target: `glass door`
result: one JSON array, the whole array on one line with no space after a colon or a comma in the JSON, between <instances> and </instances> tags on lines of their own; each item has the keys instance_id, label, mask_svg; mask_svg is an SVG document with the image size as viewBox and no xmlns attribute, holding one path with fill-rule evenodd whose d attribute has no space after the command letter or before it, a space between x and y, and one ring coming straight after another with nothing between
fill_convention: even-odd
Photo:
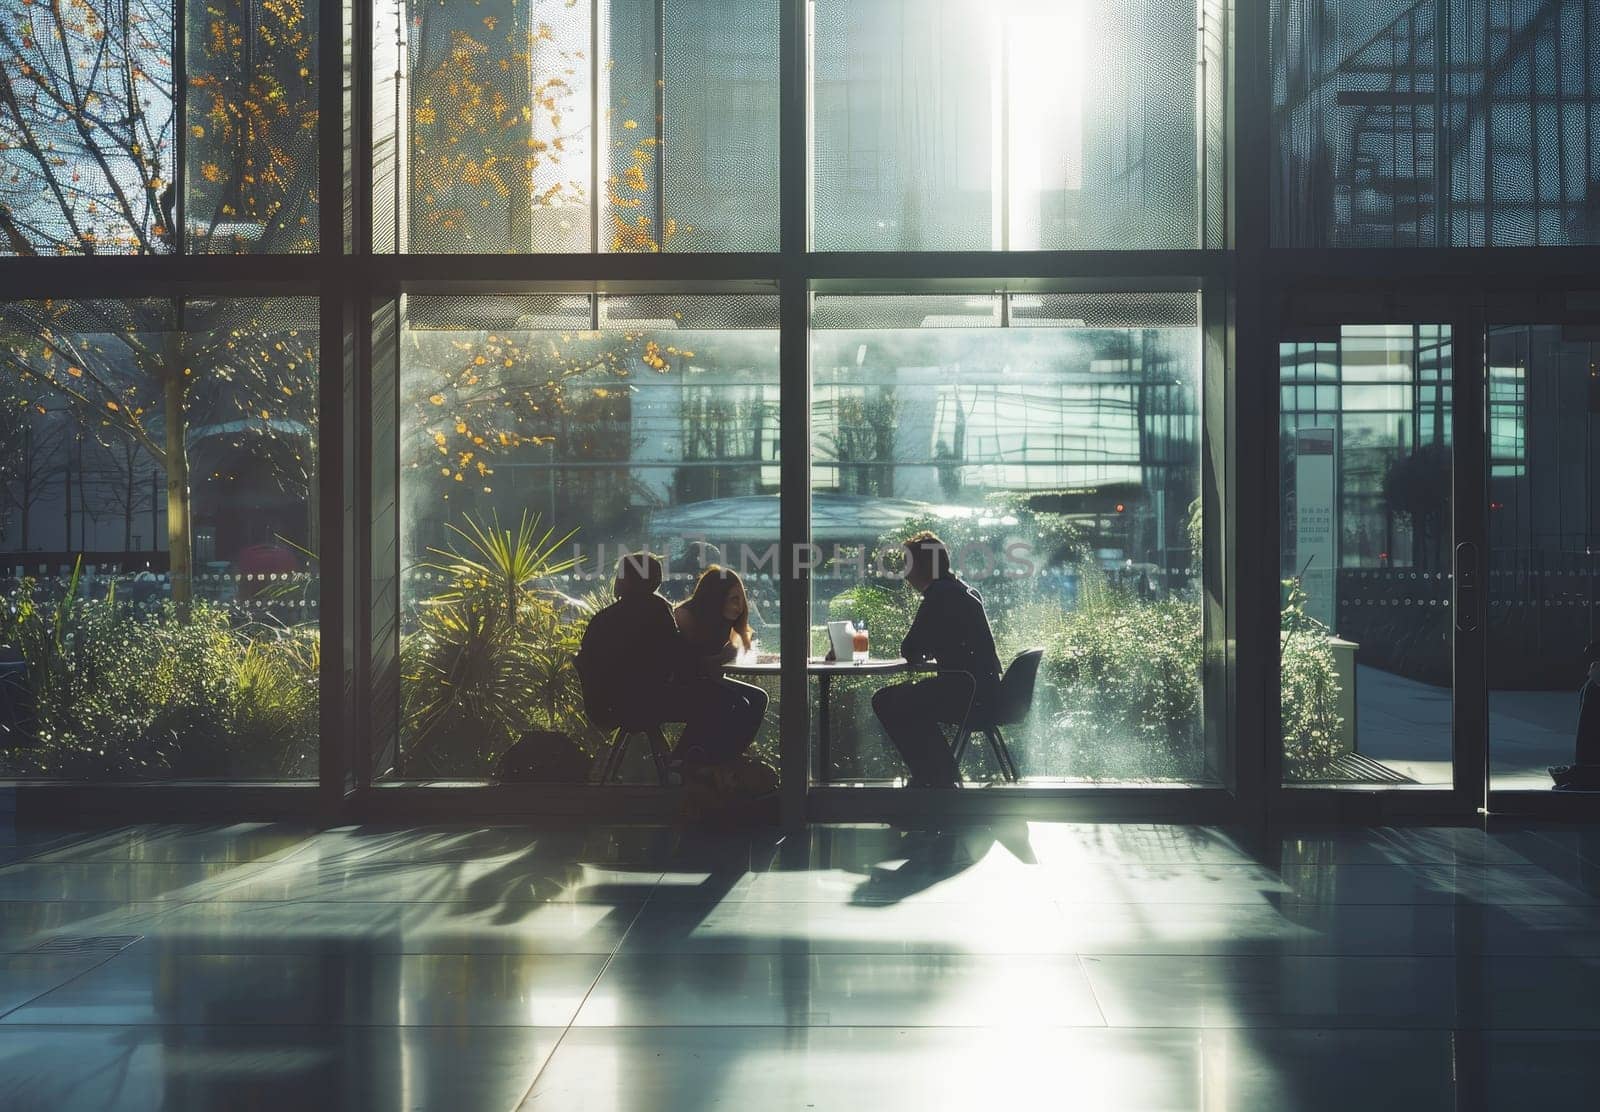
<instances>
[{"instance_id":1,"label":"glass door","mask_svg":"<svg viewBox=\"0 0 1600 1112\"><path fill-rule=\"evenodd\" d=\"M1285 790L1417 792L1407 807L1468 811L1482 803L1481 527L1471 488L1480 474L1470 465L1482 440L1461 408L1478 389L1471 321L1444 310L1425 319L1287 321L1279 337L1280 782Z\"/></svg>"},{"instance_id":2,"label":"glass door","mask_svg":"<svg viewBox=\"0 0 1600 1112\"><path fill-rule=\"evenodd\" d=\"M1576 756L1580 690L1588 680L1600 627L1600 332L1592 326L1496 323L1487 329L1486 465L1488 537L1487 612L1488 723L1491 788L1497 791L1551 790L1550 767L1573 764Z\"/></svg>"}]
</instances>

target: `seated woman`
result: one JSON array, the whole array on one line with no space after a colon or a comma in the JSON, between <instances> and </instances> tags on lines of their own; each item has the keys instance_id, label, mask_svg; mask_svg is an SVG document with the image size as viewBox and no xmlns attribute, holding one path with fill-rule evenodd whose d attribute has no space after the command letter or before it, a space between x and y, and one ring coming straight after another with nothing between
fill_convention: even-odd
<instances>
[{"instance_id":1,"label":"seated woman","mask_svg":"<svg viewBox=\"0 0 1600 1112\"><path fill-rule=\"evenodd\" d=\"M674 753L690 766L718 765L735 759L751 745L766 713L769 698L764 689L726 677L721 668L735 659L739 647L749 650L752 642L748 599L741 579L734 571L713 564L701 574L690 597L673 608L673 615L691 658L691 667L685 669L686 699L698 712L690 716Z\"/></svg>"}]
</instances>

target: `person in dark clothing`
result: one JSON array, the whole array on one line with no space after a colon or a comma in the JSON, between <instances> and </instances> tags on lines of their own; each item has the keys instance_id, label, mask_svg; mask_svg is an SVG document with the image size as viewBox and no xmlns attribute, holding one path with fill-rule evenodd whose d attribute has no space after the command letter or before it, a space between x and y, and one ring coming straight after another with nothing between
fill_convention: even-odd
<instances>
[{"instance_id":1,"label":"person in dark clothing","mask_svg":"<svg viewBox=\"0 0 1600 1112\"><path fill-rule=\"evenodd\" d=\"M770 697L763 689L725 676L721 668L735 659L739 648L749 650L753 642L749 621L749 606L742 580L734 571L712 564L701 574L689 599L672 609L676 625L684 640L689 661L682 681L690 690L686 693L698 710L693 731L686 729L676 749L687 765L723 764L738 757L752 744L764 718Z\"/></svg>"},{"instance_id":2,"label":"person in dark clothing","mask_svg":"<svg viewBox=\"0 0 1600 1112\"><path fill-rule=\"evenodd\" d=\"M1575 743L1575 764L1568 766L1557 766L1549 769L1557 790L1600 791L1600 641L1592 641L1585 647L1583 659L1587 667L1586 679L1579 692L1579 714Z\"/></svg>"},{"instance_id":3,"label":"person in dark clothing","mask_svg":"<svg viewBox=\"0 0 1600 1112\"><path fill-rule=\"evenodd\" d=\"M685 648L668 601L657 592L663 577L661 561L647 552L625 554L618 563L614 587L616 601L594 614L585 631L575 663L581 683L586 715L599 729L680 721L681 700L673 681L685 658Z\"/></svg>"},{"instance_id":4,"label":"person in dark clothing","mask_svg":"<svg viewBox=\"0 0 1600 1112\"><path fill-rule=\"evenodd\" d=\"M914 666L935 666L937 673L925 679L883 687L873 695L873 710L910 771L910 787L955 788L960 774L940 723L961 724L973 709L991 704L998 690L1001 668L980 592L952 574L947 547L931 532L922 532L905 541L907 583L923 595L914 620L901 645L901 654Z\"/></svg>"}]
</instances>

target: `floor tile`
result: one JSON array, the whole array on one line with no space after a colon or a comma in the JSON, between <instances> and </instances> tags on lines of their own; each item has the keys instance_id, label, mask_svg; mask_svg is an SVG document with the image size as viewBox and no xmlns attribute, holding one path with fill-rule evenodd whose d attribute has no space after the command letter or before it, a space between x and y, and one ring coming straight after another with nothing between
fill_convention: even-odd
<instances>
[{"instance_id":1,"label":"floor tile","mask_svg":"<svg viewBox=\"0 0 1600 1112\"><path fill-rule=\"evenodd\" d=\"M353 952L319 955L201 955L165 952L143 942L70 983L9 1014L5 1023L86 1025L213 1024L452 1026L516 1025L547 1026L569 1024L606 961L590 955L376 955Z\"/></svg>"},{"instance_id":2,"label":"floor tile","mask_svg":"<svg viewBox=\"0 0 1600 1112\"><path fill-rule=\"evenodd\" d=\"M1489 1109L1573 1109L1592 1106L1600 1086L1600 1033L1553 1030L1531 1030L1523 1032L1492 1032L1470 1033L1460 1039L1462 1059L1476 1064L1472 1080L1482 1086L1483 1100L1481 1107Z\"/></svg>"},{"instance_id":3,"label":"floor tile","mask_svg":"<svg viewBox=\"0 0 1600 1112\"><path fill-rule=\"evenodd\" d=\"M0 1015L19 1009L54 989L69 982L106 961L110 955L105 952L73 955L60 954L54 955L0 955Z\"/></svg>"},{"instance_id":4,"label":"floor tile","mask_svg":"<svg viewBox=\"0 0 1600 1112\"><path fill-rule=\"evenodd\" d=\"M261 823L243 823L211 826L190 826L167 824L132 825L99 832L42 853L34 859L41 862L138 862L163 864L249 862L289 854L312 843L314 830L289 824Z\"/></svg>"},{"instance_id":5,"label":"floor tile","mask_svg":"<svg viewBox=\"0 0 1600 1112\"><path fill-rule=\"evenodd\" d=\"M464 902L487 908L542 901L577 900L606 902L641 901L648 898L662 876L659 871L598 866L585 863L512 854L497 858L414 864L361 859L326 861L293 859L265 867L217 890L215 898L222 901L343 901L352 902L419 901Z\"/></svg>"},{"instance_id":6,"label":"floor tile","mask_svg":"<svg viewBox=\"0 0 1600 1112\"><path fill-rule=\"evenodd\" d=\"M1288 899L1309 903L1446 904L1471 904L1505 906L1551 905L1596 906L1596 897L1539 865L1418 865L1348 864L1287 866L1282 869L1282 881L1292 895Z\"/></svg>"},{"instance_id":7,"label":"floor tile","mask_svg":"<svg viewBox=\"0 0 1600 1112\"><path fill-rule=\"evenodd\" d=\"M1100 1025L1103 1021L1078 960L1072 956L1033 955L813 954L799 942L787 953L732 955L620 955L608 966L577 1017L578 1026L719 1025L750 1026L981 1026Z\"/></svg>"},{"instance_id":8,"label":"floor tile","mask_svg":"<svg viewBox=\"0 0 1600 1112\"><path fill-rule=\"evenodd\" d=\"M1454 959L1434 957L1337 957L1315 956L1260 957L1203 957L1085 955L1083 965L1108 1024L1114 1027L1297 1027L1452 1028L1456 1018L1456 969Z\"/></svg>"},{"instance_id":9,"label":"floor tile","mask_svg":"<svg viewBox=\"0 0 1600 1112\"><path fill-rule=\"evenodd\" d=\"M773 954L786 952L799 944L814 953L870 954L877 953L1059 954L1075 952L1074 937L1058 907L1044 902L941 905L933 915L924 906L906 903L874 905L736 900L701 903L659 900L649 903L621 944L623 954Z\"/></svg>"},{"instance_id":10,"label":"floor tile","mask_svg":"<svg viewBox=\"0 0 1600 1112\"><path fill-rule=\"evenodd\" d=\"M797 1028L677 1027L673 1028L575 1028L567 1034L534 1085L524 1108L587 1112L684 1112L714 1107L782 1112L857 1109L891 1112L938 1110L1075 1108L1096 1110L1259 1109L1346 1112L1352 1108L1404 1108L1418 1112L1454 1112L1451 1043L1447 1032L1222 1031L1069 1029Z\"/></svg>"},{"instance_id":11,"label":"floor tile","mask_svg":"<svg viewBox=\"0 0 1600 1112\"><path fill-rule=\"evenodd\" d=\"M143 934L153 921L182 905L158 901L130 903L115 901L42 900L38 901L0 901L0 952L17 953L30 951L43 944L77 938Z\"/></svg>"},{"instance_id":12,"label":"floor tile","mask_svg":"<svg viewBox=\"0 0 1600 1112\"><path fill-rule=\"evenodd\" d=\"M207 1112L243 1108L399 1112L506 1112L523 1097L561 1034L560 1028L370 1027L318 1028L187 1026L131 1027L10 1027L0 1039L0 1076L6 1079L5 1107L11 1112Z\"/></svg>"},{"instance_id":13,"label":"floor tile","mask_svg":"<svg viewBox=\"0 0 1600 1112\"><path fill-rule=\"evenodd\" d=\"M609 954L615 951L643 905L569 901L490 905L422 901L410 903L306 902L254 902L218 900L182 905L141 926L149 941L165 951L204 954L330 953L349 951L376 954Z\"/></svg>"},{"instance_id":14,"label":"floor tile","mask_svg":"<svg viewBox=\"0 0 1600 1112\"><path fill-rule=\"evenodd\" d=\"M165 863L125 862L40 862L32 860L0 869L0 900L38 901L51 899L108 902L115 901L138 902L161 900L190 900L207 898L264 866L258 863L215 862Z\"/></svg>"}]
</instances>

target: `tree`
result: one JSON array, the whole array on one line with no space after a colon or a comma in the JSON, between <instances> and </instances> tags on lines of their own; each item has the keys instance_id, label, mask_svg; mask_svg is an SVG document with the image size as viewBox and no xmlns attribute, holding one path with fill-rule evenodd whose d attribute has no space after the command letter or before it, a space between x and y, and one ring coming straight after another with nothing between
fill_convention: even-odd
<instances>
[{"instance_id":1,"label":"tree","mask_svg":"<svg viewBox=\"0 0 1600 1112\"><path fill-rule=\"evenodd\" d=\"M470 6L412 0L410 169L412 250L544 251L607 250L614 252L654 252L693 228L666 218L659 229L650 201L661 187L654 104L640 105L620 95L597 120L590 119L589 84L596 79L591 52L573 44L588 42L588 5L574 0L490 0ZM589 143L605 135L604 185L590 182ZM604 198L603 243L589 244L589 207Z\"/></svg>"},{"instance_id":2,"label":"tree","mask_svg":"<svg viewBox=\"0 0 1600 1112\"><path fill-rule=\"evenodd\" d=\"M62 465L62 457L69 438L69 420L64 414L49 411L24 393L0 399L0 484L5 498L18 512L16 547L25 552L30 546L32 509L48 492L47 481Z\"/></svg>"},{"instance_id":3,"label":"tree","mask_svg":"<svg viewBox=\"0 0 1600 1112\"><path fill-rule=\"evenodd\" d=\"M124 552L132 552L137 514L151 511L155 497L150 481L156 469L138 441L123 436L96 445L85 465L86 476L91 476L96 496L96 503L108 506L120 520L122 527L122 548Z\"/></svg>"},{"instance_id":4,"label":"tree","mask_svg":"<svg viewBox=\"0 0 1600 1112\"><path fill-rule=\"evenodd\" d=\"M1391 460L1384 478L1384 492L1389 511L1407 516L1412 526L1412 565L1419 568L1443 568L1445 540L1447 536L1452 489L1452 455L1449 446L1430 443Z\"/></svg>"},{"instance_id":5,"label":"tree","mask_svg":"<svg viewBox=\"0 0 1600 1112\"><path fill-rule=\"evenodd\" d=\"M315 244L317 108L311 38L316 12L301 0L176 0L25 0L0 20L0 235L7 252L19 255L307 250ZM174 602L186 614L191 593L192 516L188 450L197 421L219 420L239 438L297 436L300 480L314 446L315 343L300 329L278 323L278 302L163 299L111 303L44 301L7 304L0 312L0 364L17 383L47 395L104 445L121 440L140 446L166 475L168 543ZM189 13L184 120L176 120L173 75L174 10ZM175 128L185 128L188 166L178 167Z\"/></svg>"}]
</instances>

